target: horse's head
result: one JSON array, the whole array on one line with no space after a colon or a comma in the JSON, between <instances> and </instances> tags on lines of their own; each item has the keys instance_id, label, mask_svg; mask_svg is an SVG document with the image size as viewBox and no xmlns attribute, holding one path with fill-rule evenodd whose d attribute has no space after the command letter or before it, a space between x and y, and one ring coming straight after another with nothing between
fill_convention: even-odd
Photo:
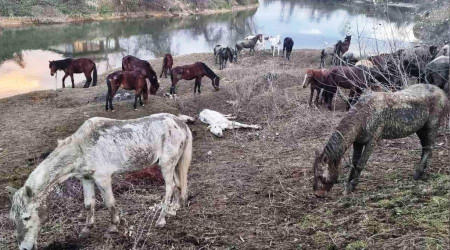
<instances>
[{"instance_id":1,"label":"horse's head","mask_svg":"<svg viewBox=\"0 0 450 250\"><path fill-rule=\"evenodd\" d=\"M56 72L57 71L57 67L55 63L55 61L49 61L49 67L51 76L53 76Z\"/></svg>"},{"instance_id":2,"label":"horse's head","mask_svg":"<svg viewBox=\"0 0 450 250\"><path fill-rule=\"evenodd\" d=\"M223 135L223 130L220 126L219 124L211 124L213 125L209 125L208 128L212 134L216 135L218 137L222 137Z\"/></svg>"},{"instance_id":3,"label":"horse's head","mask_svg":"<svg viewBox=\"0 0 450 250\"><path fill-rule=\"evenodd\" d=\"M316 148L315 153L315 159L313 164L314 178L313 190L316 197L321 198L325 197L326 195L331 189L334 184L337 180L337 175L335 176L329 171L330 167L333 163L326 154L319 152Z\"/></svg>"},{"instance_id":4,"label":"horse's head","mask_svg":"<svg viewBox=\"0 0 450 250\"><path fill-rule=\"evenodd\" d=\"M151 95L155 95L157 91L158 90L160 85L159 86L159 81L155 72L153 70L148 77L150 81L150 93Z\"/></svg>"},{"instance_id":5,"label":"horse's head","mask_svg":"<svg viewBox=\"0 0 450 250\"><path fill-rule=\"evenodd\" d=\"M219 86L220 78L217 76L212 80L212 84L216 91L218 91L220 89Z\"/></svg>"},{"instance_id":6,"label":"horse's head","mask_svg":"<svg viewBox=\"0 0 450 250\"><path fill-rule=\"evenodd\" d=\"M15 222L17 231L16 235L20 250L32 250L37 248L37 239L38 235L41 225L41 220L44 221L48 218L47 210L46 207L41 207L34 196L33 192L31 188L27 186L20 188L14 195L12 207L10 213L10 218Z\"/></svg>"},{"instance_id":7,"label":"horse's head","mask_svg":"<svg viewBox=\"0 0 450 250\"><path fill-rule=\"evenodd\" d=\"M351 41L351 35L346 35L345 40L346 41Z\"/></svg>"},{"instance_id":8,"label":"horse's head","mask_svg":"<svg viewBox=\"0 0 450 250\"><path fill-rule=\"evenodd\" d=\"M263 35L262 34L258 34L257 36L259 41L262 43L263 41Z\"/></svg>"},{"instance_id":9,"label":"horse's head","mask_svg":"<svg viewBox=\"0 0 450 250\"><path fill-rule=\"evenodd\" d=\"M308 69L305 75L304 80L302 84L302 87L305 88L309 85L313 76L313 69Z\"/></svg>"}]
</instances>

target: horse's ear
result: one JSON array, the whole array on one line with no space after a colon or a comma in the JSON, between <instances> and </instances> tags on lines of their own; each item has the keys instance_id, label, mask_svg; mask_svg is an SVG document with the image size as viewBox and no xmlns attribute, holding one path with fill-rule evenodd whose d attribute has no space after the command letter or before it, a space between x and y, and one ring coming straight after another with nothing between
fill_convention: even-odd
<instances>
[{"instance_id":1,"label":"horse's ear","mask_svg":"<svg viewBox=\"0 0 450 250\"><path fill-rule=\"evenodd\" d=\"M15 196L14 195L17 191L18 190L12 187L8 186L7 185L6 189L8 193L9 196L11 197Z\"/></svg>"},{"instance_id":2,"label":"horse's ear","mask_svg":"<svg viewBox=\"0 0 450 250\"><path fill-rule=\"evenodd\" d=\"M33 192L31 188L29 186L25 186L25 193L27 197L31 198L33 196Z\"/></svg>"},{"instance_id":3,"label":"horse's ear","mask_svg":"<svg viewBox=\"0 0 450 250\"><path fill-rule=\"evenodd\" d=\"M318 157L319 157L321 152L320 151L318 148L315 148L315 156Z\"/></svg>"}]
</instances>

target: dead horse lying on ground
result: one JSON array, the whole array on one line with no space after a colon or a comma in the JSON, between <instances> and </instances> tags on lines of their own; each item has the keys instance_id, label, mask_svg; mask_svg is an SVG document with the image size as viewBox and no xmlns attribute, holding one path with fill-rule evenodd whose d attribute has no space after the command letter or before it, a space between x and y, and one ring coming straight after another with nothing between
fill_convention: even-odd
<instances>
[{"instance_id":1,"label":"dead horse lying on ground","mask_svg":"<svg viewBox=\"0 0 450 250\"><path fill-rule=\"evenodd\" d=\"M47 216L45 202L50 191L58 184L72 177L80 179L83 185L85 207L87 214L86 225L82 230L80 236L87 236L94 222L95 200L95 184L99 189L110 213L111 223L108 232L118 232L119 215L111 184L113 174L141 169L156 164L160 166L165 183L166 194L161 203L161 214L156 222L157 227L166 225L165 215L175 215L180 206L180 198L185 201L187 197L187 175L191 161L192 153L192 134L185 122L195 120L190 117L181 115L177 116L165 113L161 113L133 120L118 120L95 117L88 120L72 135L58 143L58 147L30 174L23 187L15 192L10 213L11 218L17 226L17 238L20 249L37 249L37 239L41 224Z\"/></svg>"},{"instance_id":2,"label":"dead horse lying on ground","mask_svg":"<svg viewBox=\"0 0 450 250\"><path fill-rule=\"evenodd\" d=\"M352 166L345 192L352 192L357 184L361 173L365 166L377 142L382 139L394 139L406 137L414 133L418 135L422 148L422 156L419 164L415 169L414 179L420 179L431 158L433 145L440 125L449 111L449 101L444 91L434 85L416 84L402 91L390 93L373 92L369 95L363 96L341 121L331 136L322 152L316 150L316 156L313 164L314 176L313 190L317 197L324 197L331 189L338 179L340 163L347 149L353 144Z\"/></svg>"}]
</instances>

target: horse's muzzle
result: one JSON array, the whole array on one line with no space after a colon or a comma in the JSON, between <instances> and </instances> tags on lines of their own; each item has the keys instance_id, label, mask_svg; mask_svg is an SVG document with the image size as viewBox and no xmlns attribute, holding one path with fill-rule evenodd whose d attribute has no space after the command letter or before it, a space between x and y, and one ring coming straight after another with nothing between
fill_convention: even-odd
<instances>
[{"instance_id":1,"label":"horse's muzzle","mask_svg":"<svg viewBox=\"0 0 450 250\"><path fill-rule=\"evenodd\" d=\"M55 73L51 72L51 74L50 72L51 76L54 76Z\"/></svg>"}]
</instances>

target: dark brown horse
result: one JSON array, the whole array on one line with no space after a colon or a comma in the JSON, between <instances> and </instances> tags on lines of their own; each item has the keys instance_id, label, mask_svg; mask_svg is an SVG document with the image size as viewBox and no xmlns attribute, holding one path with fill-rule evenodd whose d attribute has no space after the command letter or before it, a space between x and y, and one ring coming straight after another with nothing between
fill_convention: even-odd
<instances>
[{"instance_id":1,"label":"dark brown horse","mask_svg":"<svg viewBox=\"0 0 450 250\"><path fill-rule=\"evenodd\" d=\"M171 72L173 64L173 59L171 55L172 54L165 54L164 58L163 59L162 72L161 70L160 78L162 78L163 72L166 79L167 78L167 74Z\"/></svg>"},{"instance_id":2,"label":"dark brown horse","mask_svg":"<svg viewBox=\"0 0 450 250\"><path fill-rule=\"evenodd\" d=\"M326 69L308 69L302 85L304 89L311 83L311 91L309 103L311 107L313 97L314 95L314 91L316 91L317 95L315 100L315 104L318 105L320 93L325 90L324 96L325 98L325 103L327 103L329 109L332 109L332 102L329 93L326 92L330 91L332 93L336 93L336 86L328 83L329 76L330 72Z\"/></svg>"},{"instance_id":3,"label":"dark brown horse","mask_svg":"<svg viewBox=\"0 0 450 250\"><path fill-rule=\"evenodd\" d=\"M93 86L96 86L97 80L97 71L95 63L91 59L85 58L81 58L75 59L71 58L67 58L67 59L52 61L49 62L49 67L51 76L53 76L58 70L62 70L66 73L62 79L62 87L65 88L65 79L70 76L72 84L72 88L75 88L73 74L84 73L86 78L86 82L83 88L88 88L93 79ZM93 78L91 78L91 73L93 73Z\"/></svg>"},{"instance_id":4,"label":"dark brown horse","mask_svg":"<svg viewBox=\"0 0 450 250\"><path fill-rule=\"evenodd\" d=\"M106 112L109 108L113 111L114 109L112 104L112 100L117 91L120 87L127 90L135 90L135 101L133 106L136 111L137 105L137 101L139 98L140 105L144 107L141 97L143 94L144 100L148 100L148 89L146 81L147 76L145 70L137 70L135 71L117 71L110 74L106 78L108 90L106 96Z\"/></svg>"},{"instance_id":5,"label":"dark brown horse","mask_svg":"<svg viewBox=\"0 0 450 250\"><path fill-rule=\"evenodd\" d=\"M313 187L314 193L317 197L324 197L338 180L339 172L339 167L346 151L353 145L353 153L350 172L345 192L352 192L358 183L361 172L364 168L378 140L403 138L415 133L418 135L422 148L422 154L420 162L415 168L414 179L420 179L431 160L433 145L439 128L446 118L449 110L449 100L445 93L438 87L426 84L415 84L402 91L386 93L373 93L363 96L359 102L354 106L340 122L326 144L322 151L316 150L316 156L313 164L314 176L314 183Z\"/></svg>"},{"instance_id":6,"label":"dark brown horse","mask_svg":"<svg viewBox=\"0 0 450 250\"><path fill-rule=\"evenodd\" d=\"M368 86L368 79L367 74L363 69L359 67L347 66L335 66L330 69L328 83L333 86L348 89L350 89L349 102L347 108L348 109L358 100L359 96ZM330 103L333 97L336 92L337 88L326 88L325 89L327 92L332 93L330 97Z\"/></svg>"},{"instance_id":7,"label":"dark brown horse","mask_svg":"<svg viewBox=\"0 0 450 250\"><path fill-rule=\"evenodd\" d=\"M123 71L127 71L144 70L144 75L150 82L150 93L151 95L155 95L159 87L159 82L157 78L157 76L155 72L152 68L149 62L130 55L128 55L122 59L122 69Z\"/></svg>"},{"instance_id":8,"label":"dark brown horse","mask_svg":"<svg viewBox=\"0 0 450 250\"><path fill-rule=\"evenodd\" d=\"M186 80L190 80L195 79L194 94L195 94L197 90L200 95L201 91L200 89L201 85L201 80L205 75L212 80L212 84L215 89L219 91L219 84L220 78L205 64L201 62L196 62L196 63L189 65L178 66L173 68L171 76L172 85L170 89L170 93L171 95L175 94L175 88L178 81L183 79Z\"/></svg>"}]
</instances>

